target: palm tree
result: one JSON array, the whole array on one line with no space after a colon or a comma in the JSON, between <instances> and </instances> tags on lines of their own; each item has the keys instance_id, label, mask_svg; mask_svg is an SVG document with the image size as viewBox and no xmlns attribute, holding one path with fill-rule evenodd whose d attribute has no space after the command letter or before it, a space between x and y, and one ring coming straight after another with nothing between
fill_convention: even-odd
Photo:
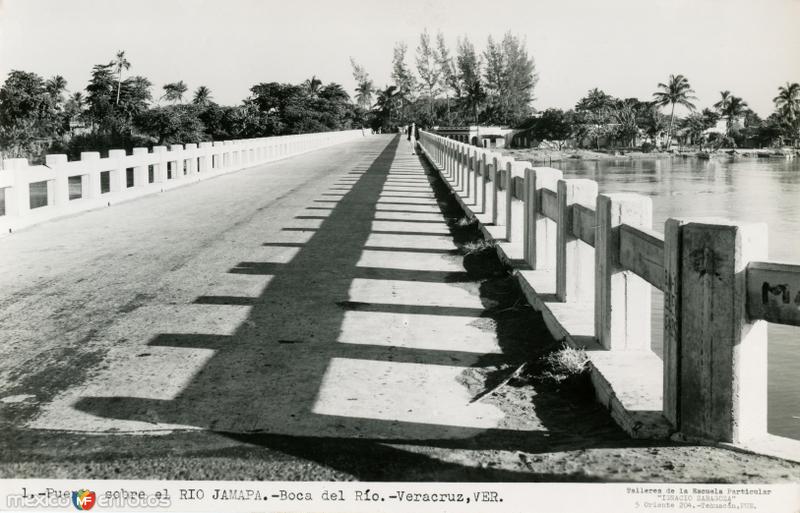
<instances>
[{"instance_id":1,"label":"palm tree","mask_svg":"<svg viewBox=\"0 0 800 513\"><path fill-rule=\"evenodd\" d=\"M615 131L615 136L622 140L625 144L634 147L636 138L639 133L639 128L636 113L632 104L623 102L614 112L612 116L617 125Z\"/></svg>"},{"instance_id":2,"label":"palm tree","mask_svg":"<svg viewBox=\"0 0 800 513\"><path fill-rule=\"evenodd\" d=\"M786 86L779 87L779 94L773 100L777 110L787 112L793 118L797 117L800 113L800 83L788 83L787 81Z\"/></svg>"},{"instance_id":3,"label":"palm tree","mask_svg":"<svg viewBox=\"0 0 800 513\"><path fill-rule=\"evenodd\" d=\"M729 98L727 103L720 112L721 115L726 118L726 135L729 136L738 119L746 113L748 109L748 104L742 100L744 99L731 95Z\"/></svg>"},{"instance_id":4,"label":"palm tree","mask_svg":"<svg viewBox=\"0 0 800 513\"><path fill-rule=\"evenodd\" d=\"M699 150L703 152L703 147L706 137L706 131L709 127L705 116L700 113L692 113L684 119L681 124L685 134L691 143L699 145Z\"/></svg>"},{"instance_id":5,"label":"palm tree","mask_svg":"<svg viewBox=\"0 0 800 513\"><path fill-rule=\"evenodd\" d=\"M314 75L311 79L306 80L303 84L303 86L306 90L310 96L314 97L318 96L319 90L322 85L322 81Z\"/></svg>"},{"instance_id":6,"label":"palm tree","mask_svg":"<svg viewBox=\"0 0 800 513\"><path fill-rule=\"evenodd\" d=\"M68 121L69 122L80 119L83 113L83 108L85 101L81 92L75 92L69 97L64 106L64 113Z\"/></svg>"},{"instance_id":7,"label":"palm tree","mask_svg":"<svg viewBox=\"0 0 800 513\"><path fill-rule=\"evenodd\" d=\"M204 106L211 102L212 98L211 92L209 88L205 86L201 85L197 89L194 94L193 98L192 103L196 105Z\"/></svg>"},{"instance_id":8,"label":"palm tree","mask_svg":"<svg viewBox=\"0 0 800 513\"><path fill-rule=\"evenodd\" d=\"M345 103L349 101L349 95L340 84L332 82L319 89L318 96L332 102Z\"/></svg>"},{"instance_id":9,"label":"palm tree","mask_svg":"<svg viewBox=\"0 0 800 513\"><path fill-rule=\"evenodd\" d=\"M776 109L778 120L793 142L797 141L800 128L800 83L786 83L786 86L779 87L779 94L773 99Z\"/></svg>"},{"instance_id":10,"label":"palm tree","mask_svg":"<svg viewBox=\"0 0 800 513\"><path fill-rule=\"evenodd\" d=\"M694 92L685 76L680 75L670 75L668 84L660 83L657 86L663 90L653 93L656 105L663 107L667 105L671 105L671 110L666 147L670 148L674 118L674 110L676 104L682 105L690 110L695 110L695 105L690 101L698 99L690 94Z\"/></svg>"},{"instance_id":11,"label":"palm tree","mask_svg":"<svg viewBox=\"0 0 800 513\"><path fill-rule=\"evenodd\" d=\"M46 81L45 87L47 92L53 99L56 105L60 105L62 101L61 93L66 89L67 82L62 75L56 75Z\"/></svg>"},{"instance_id":12,"label":"palm tree","mask_svg":"<svg viewBox=\"0 0 800 513\"><path fill-rule=\"evenodd\" d=\"M188 89L186 85L183 81L178 81L180 82L170 83L163 86L165 93L162 97L168 101L176 102L177 101L182 101L183 95Z\"/></svg>"},{"instance_id":13,"label":"palm tree","mask_svg":"<svg viewBox=\"0 0 800 513\"><path fill-rule=\"evenodd\" d=\"M713 106L719 113L726 109L731 99L731 95L730 91L726 90L720 92L720 97L721 97L720 101L716 102Z\"/></svg>"},{"instance_id":14,"label":"palm tree","mask_svg":"<svg viewBox=\"0 0 800 513\"><path fill-rule=\"evenodd\" d=\"M373 80L365 79L360 82L356 88L356 94L355 98L358 104L364 108L366 108L372 104L372 100L374 92L374 87Z\"/></svg>"},{"instance_id":15,"label":"palm tree","mask_svg":"<svg viewBox=\"0 0 800 513\"><path fill-rule=\"evenodd\" d=\"M125 57L125 51L118 51L116 55L116 60L111 63L116 67L116 72L118 76L117 83L118 81L117 88L116 104L119 104L120 97L121 81L121 75L123 69L128 70L130 67L130 63Z\"/></svg>"},{"instance_id":16,"label":"palm tree","mask_svg":"<svg viewBox=\"0 0 800 513\"><path fill-rule=\"evenodd\" d=\"M388 86L383 90L379 90L377 93L377 100L374 107L380 112L386 115L386 119L389 125L391 126L392 114L395 103L400 99L400 94L396 86L392 85L393 86Z\"/></svg>"}]
</instances>

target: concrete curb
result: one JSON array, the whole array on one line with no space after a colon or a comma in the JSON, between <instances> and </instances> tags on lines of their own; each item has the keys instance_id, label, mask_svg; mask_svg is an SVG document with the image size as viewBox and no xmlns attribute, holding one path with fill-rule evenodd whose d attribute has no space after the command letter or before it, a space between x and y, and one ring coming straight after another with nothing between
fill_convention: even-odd
<instances>
[{"instance_id":1,"label":"concrete curb","mask_svg":"<svg viewBox=\"0 0 800 513\"><path fill-rule=\"evenodd\" d=\"M668 439L674 430L661 412L661 362L656 355L648 351L632 351L625 354L624 361L619 361L620 354L615 354L614 360L607 358L609 352L601 349L597 342L571 333L579 330L571 330L564 326L565 312L554 312L552 307L558 304L546 301L537 290L537 285L548 279L548 271L536 271L525 269L521 263L521 245L497 243L497 251L501 260L512 269L527 299L533 308L542 313L544 321L553 337L575 348L586 348L590 361L590 375L597 400L608 409L616 423L635 439ZM443 170L425 149L421 148L426 160L435 169L451 191L469 219L477 221L486 240L497 241L505 232L501 227L487 226L464 200L454 186L443 174ZM639 369L635 376L623 369Z\"/></svg>"}]
</instances>

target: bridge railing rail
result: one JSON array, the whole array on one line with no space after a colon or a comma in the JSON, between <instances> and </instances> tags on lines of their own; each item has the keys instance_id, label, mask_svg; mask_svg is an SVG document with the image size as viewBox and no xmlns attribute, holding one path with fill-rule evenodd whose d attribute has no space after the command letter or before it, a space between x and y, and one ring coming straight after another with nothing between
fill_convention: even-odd
<instances>
[{"instance_id":1,"label":"bridge railing rail","mask_svg":"<svg viewBox=\"0 0 800 513\"><path fill-rule=\"evenodd\" d=\"M0 174L0 235L60 216L110 205L137 197L163 191L216 176L311 151L338 143L363 138L364 130L354 130L234 140L133 148L131 153L118 149L109 150L106 159L98 152L82 152L80 160L70 161L62 154L47 155L45 165L30 166L27 159L5 159Z\"/></svg>"},{"instance_id":2,"label":"bridge railing rail","mask_svg":"<svg viewBox=\"0 0 800 513\"><path fill-rule=\"evenodd\" d=\"M484 218L495 234L505 232L504 241L521 244L523 267L555 281L552 288L560 312L572 304L574 312L594 317L591 341L613 358L651 350L651 286L664 292L661 413L671 433L678 432L689 438L741 444L767 437L767 322L800 326L800 265L772 262L767 259L767 226L761 223L742 223L718 219L668 219L661 234L652 229L652 200L643 195L599 193L596 181L564 178L559 170L517 161L499 153L422 131L419 141L429 159L438 167L457 195L470 199L470 209ZM638 369L627 369L635 376Z\"/></svg>"}]
</instances>

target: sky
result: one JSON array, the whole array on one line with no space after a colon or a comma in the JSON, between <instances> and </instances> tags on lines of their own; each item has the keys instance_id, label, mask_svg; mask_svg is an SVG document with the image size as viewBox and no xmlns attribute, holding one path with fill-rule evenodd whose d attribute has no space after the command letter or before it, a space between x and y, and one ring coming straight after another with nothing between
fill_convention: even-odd
<instances>
[{"instance_id":1,"label":"sky","mask_svg":"<svg viewBox=\"0 0 800 513\"><path fill-rule=\"evenodd\" d=\"M132 66L128 73L144 75L154 83L154 96L158 96L163 84L183 79L192 91L201 84L209 87L216 102L235 105L247 96L252 85L270 81L298 83L315 75L325 82L339 82L351 93L355 86L349 61L351 56L364 66L379 88L390 83L392 48L399 40L409 44L409 64L413 67L420 31L442 32L454 51L458 37L467 37L482 51L489 35L499 39L507 31L524 38L539 75L533 106L538 109L571 107L591 88L597 87L615 96L650 100L659 82L666 82L671 73L687 75L702 108L717 102L720 90L730 90L763 116L770 114L778 87L788 82L800 82L800 0L390 0L281 0L0 0L0 81L13 69L35 72L47 78L58 73L67 79L70 92L84 89L94 64L110 62L118 50L124 50Z\"/></svg>"}]
</instances>

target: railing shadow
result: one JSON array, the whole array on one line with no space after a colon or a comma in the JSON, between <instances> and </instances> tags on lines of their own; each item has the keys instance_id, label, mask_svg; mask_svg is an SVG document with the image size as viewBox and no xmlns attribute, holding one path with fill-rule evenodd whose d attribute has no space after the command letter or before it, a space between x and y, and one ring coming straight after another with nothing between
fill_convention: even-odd
<instances>
[{"instance_id":1,"label":"railing shadow","mask_svg":"<svg viewBox=\"0 0 800 513\"><path fill-rule=\"evenodd\" d=\"M310 237L304 243L262 243L266 246L298 247L296 255L286 263L242 261L228 272L266 274L273 277L258 298L200 295L195 303L207 305L235 305L250 308L247 318L232 335L161 333L149 342L153 346L213 349L214 354L175 398L164 400L124 397L82 397L74 407L100 417L204 428L245 443L278 450L351 473L361 480L472 480L499 481L571 479L589 480L593 478L472 467L446 462L406 447L537 452L595 447L637 445L611 424L609 416L593 406L558 403L556 395L543 393L534 404L543 429L496 428L480 417L497 413L497 408L484 402L451 413L445 401L440 411L413 412L413 403L402 413L397 403L419 392L419 384L399 376L408 367L424 385L452 379L452 373L437 379L440 372L490 366L499 373L534 357L553 344L539 316L530 309L515 309L508 299L519 293L508 288L513 280L498 269L469 269L471 258L466 259L467 270L451 272L359 266L365 249L425 253L454 259L453 249L440 246L397 247L375 244L374 218L380 209L405 204L380 198L383 190L398 175L404 181L431 182L440 214L450 221L450 244L463 245L475 236L453 222L462 215L429 167L419 173L420 157L403 156L394 138L365 170L346 174L356 178L339 199L320 200L312 212L324 210L318 228L306 229ZM340 339L352 312L398 315L469 316L494 320L501 352L491 353L453 348L410 347L374 340L370 326L349 333L358 340L343 343ZM435 295L443 289L461 291L452 300ZM412 231L381 234L387 236L417 237ZM480 296L478 307L460 297ZM576 416L585 416L580 429L575 424ZM598 441L597 429L604 430L604 441ZM375 288L386 288L372 297Z\"/></svg>"}]
</instances>

